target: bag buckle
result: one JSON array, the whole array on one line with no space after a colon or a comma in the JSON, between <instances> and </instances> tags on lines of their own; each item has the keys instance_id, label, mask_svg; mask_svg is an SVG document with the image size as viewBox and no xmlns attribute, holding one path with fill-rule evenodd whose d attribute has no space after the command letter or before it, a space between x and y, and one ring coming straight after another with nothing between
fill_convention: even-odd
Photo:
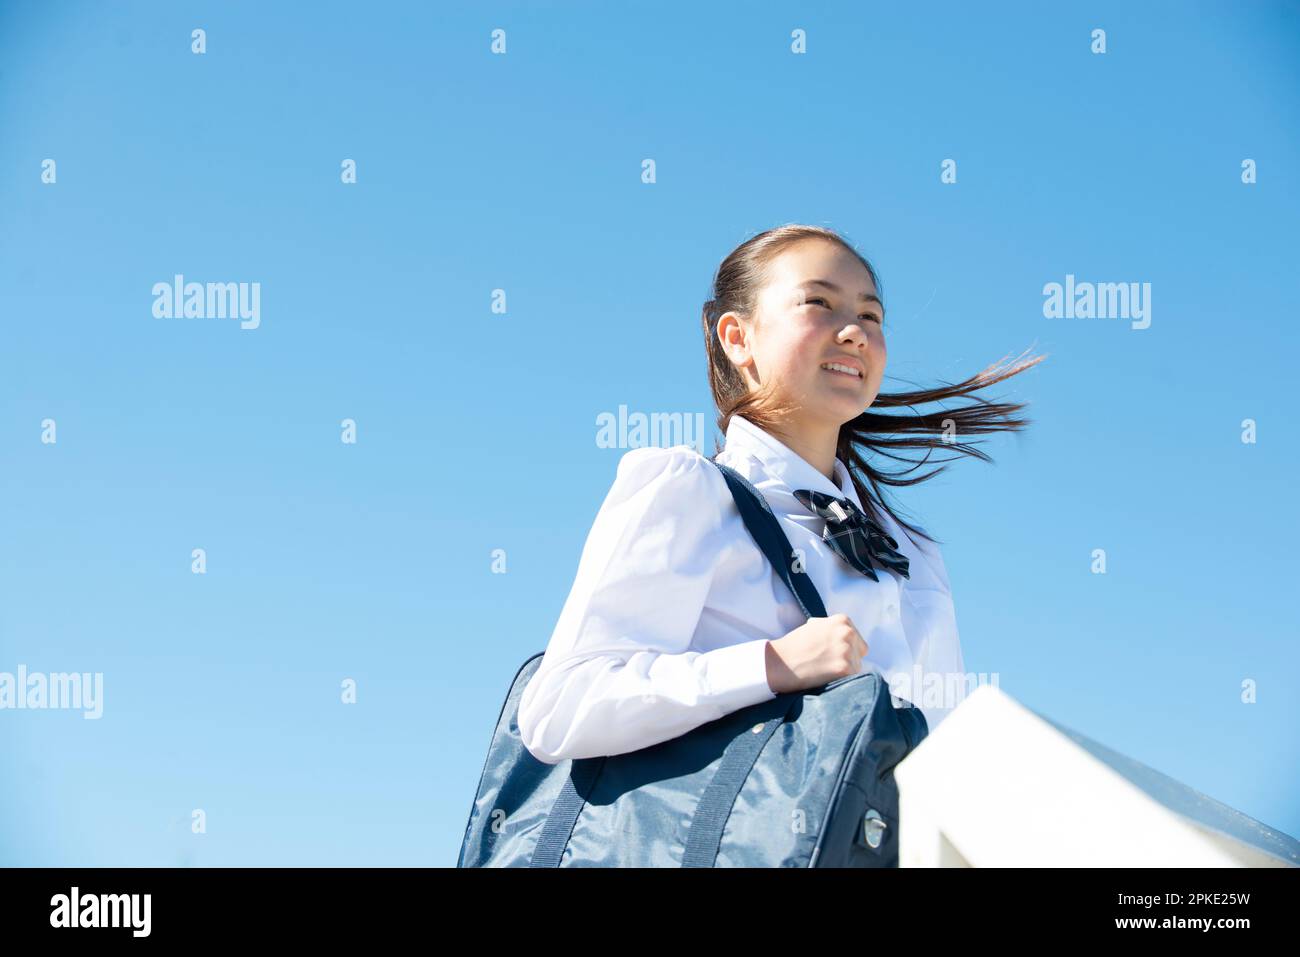
<instances>
[{"instance_id":1,"label":"bag buckle","mask_svg":"<svg viewBox=\"0 0 1300 957\"><path fill-rule=\"evenodd\" d=\"M878 849L883 840L884 831L888 824L876 810L868 809L864 815L862 829L862 840L871 849Z\"/></svg>"}]
</instances>

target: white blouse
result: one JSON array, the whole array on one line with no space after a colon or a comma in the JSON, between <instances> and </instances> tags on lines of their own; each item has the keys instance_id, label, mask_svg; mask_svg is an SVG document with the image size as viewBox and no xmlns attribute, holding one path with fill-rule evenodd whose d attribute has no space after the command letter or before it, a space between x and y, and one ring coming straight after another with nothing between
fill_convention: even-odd
<instances>
[{"instance_id":1,"label":"white blouse","mask_svg":"<svg viewBox=\"0 0 1300 957\"><path fill-rule=\"evenodd\" d=\"M624 454L584 546L573 585L538 668L520 698L518 724L524 746L544 763L637 750L678 736L733 711L776 696L767 683L765 646L806 622L794 598L748 532L720 470L692 446L634 448ZM877 583L853 568L822 541L825 520L805 509L792 492L803 487L861 501L842 461L835 459L837 485L775 437L738 415L731 417L719 461L743 474L769 502L830 614L846 613L869 646L862 670L875 668L885 676L895 697L920 705L931 730L965 697L965 674L947 572L938 546L918 536L916 542L887 514L883 524L909 562L909 579L879 567Z\"/></svg>"}]
</instances>

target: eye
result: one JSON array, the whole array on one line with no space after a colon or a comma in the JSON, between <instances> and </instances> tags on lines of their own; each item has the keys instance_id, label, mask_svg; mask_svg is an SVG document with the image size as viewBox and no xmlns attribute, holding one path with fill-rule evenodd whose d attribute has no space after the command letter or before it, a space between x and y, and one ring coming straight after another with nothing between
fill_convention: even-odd
<instances>
[{"instance_id":1,"label":"eye","mask_svg":"<svg viewBox=\"0 0 1300 957\"><path fill-rule=\"evenodd\" d=\"M872 313L860 314L859 318L864 318L883 326L883 318ZM803 304L808 304L819 303L828 308L829 308L828 302L823 297L813 297L805 299Z\"/></svg>"}]
</instances>

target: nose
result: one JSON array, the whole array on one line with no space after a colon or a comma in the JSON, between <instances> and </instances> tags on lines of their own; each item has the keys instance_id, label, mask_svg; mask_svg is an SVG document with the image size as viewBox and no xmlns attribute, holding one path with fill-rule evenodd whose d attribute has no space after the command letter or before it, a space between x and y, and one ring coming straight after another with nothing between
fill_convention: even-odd
<instances>
[{"instance_id":1,"label":"nose","mask_svg":"<svg viewBox=\"0 0 1300 957\"><path fill-rule=\"evenodd\" d=\"M867 334L862 323L854 321L849 323L842 327L837 336L837 341L844 343L851 343L858 346L862 346L866 344L867 340Z\"/></svg>"}]
</instances>

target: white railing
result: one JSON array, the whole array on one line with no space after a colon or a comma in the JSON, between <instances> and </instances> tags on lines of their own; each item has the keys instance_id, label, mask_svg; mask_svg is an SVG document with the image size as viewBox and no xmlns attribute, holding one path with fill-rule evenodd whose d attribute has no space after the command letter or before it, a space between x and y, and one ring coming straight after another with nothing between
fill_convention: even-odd
<instances>
[{"instance_id":1,"label":"white railing","mask_svg":"<svg viewBox=\"0 0 1300 957\"><path fill-rule=\"evenodd\" d=\"M894 770L900 796L900 867L966 866L1133 867L1158 866L1300 866L1300 842L1165 775L1109 749L1024 707L994 685L980 685Z\"/></svg>"}]
</instances>

